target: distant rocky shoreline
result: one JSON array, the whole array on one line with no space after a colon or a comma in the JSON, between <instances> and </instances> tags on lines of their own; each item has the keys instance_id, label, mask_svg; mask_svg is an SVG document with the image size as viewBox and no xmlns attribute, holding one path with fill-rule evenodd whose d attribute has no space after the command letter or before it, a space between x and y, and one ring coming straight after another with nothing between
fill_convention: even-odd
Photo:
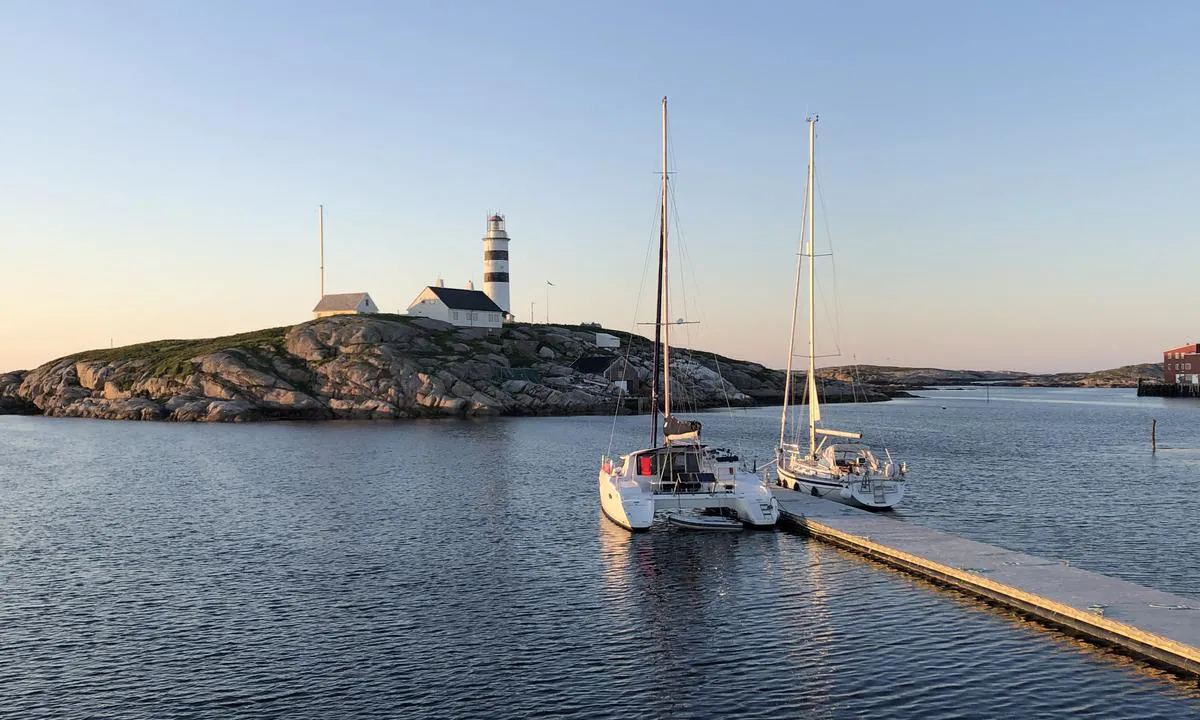
<instances>
[{"instance_id":1,"label":"distant rocky shoreline","mask_svg":"<svg viewBox=\"0 0 1200 720\"><path fill-rule=\"evenodd\" d=\"M639 335L584 326L515 324L496 329L459 327L429 318L382 314L333 316L296 325L205 340L167 340L119 348L87 351L55 360L34 369L0 374L0 413L112 419L226 422L277 420L385 419L494 415L573 415L641 412L647 408L653 353L651 341ZM960 384L1071 384L1077 386L1134 386L1145 365L1104 373L1039 376L1004 373L858 366L819 370L823 402L880 401L929 386ZM778 404L784 395L784 372L749 362L673 347L672 358L673 397L687 410ZM598 347L597 332L618 337L621 348Z\"/></svg>"},{"instance_id":2,"label":"distant rocky shoreline","mask_svg":"<svg viewBox=\"0 0 1200 720\"><path fill-rule=\"evenodd\" d=\"M822 378L862 384L895 397L897 393L938 387L979 385L1013 387L1137 388L1139 379L1162 380L1162 363L1143 363L1094 372L1035 374L1010 371L951 370L932 368L912 368L870 365L823 368L817 371Z\"/></svg>"}]
</instances>

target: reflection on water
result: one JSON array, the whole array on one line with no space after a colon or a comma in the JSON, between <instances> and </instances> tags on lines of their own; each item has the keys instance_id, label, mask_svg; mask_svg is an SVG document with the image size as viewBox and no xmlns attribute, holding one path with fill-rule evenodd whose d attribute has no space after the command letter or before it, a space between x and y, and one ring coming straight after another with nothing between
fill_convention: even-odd
<instances>
[{"instance_id":1,"label":"reflection on water","mask_svg":"<svg viewBox=\"0 0 1200 720\"><path fill-rule=\"evenodd\" d=\"M749 692L778 714L811 717L956 717L968 706L972 717L1008 717L1081 711L1102 716L1149 717L1161 693L1185 704L1176 710L1189 713L1200 696L1190 684L1123 658L1114 667L1113 654L958 593L949 592L841 550L785 533L705 534L670 528L633 536L596 514L595 522L604 569L606 601L619 612L623 628L644 642L634 666L642 664L672 692L652 691L653 705L687 716L701 699ZM1136 671L1119 682L1108 676L1117 666ZM637 669L620 680L638 687ZM624 656L627 649L604 652L605 660ZM697 668L714 668L714 673L697 673Z\"/></svg>"},{"instance_id":2,"label":"reflection on water","mask_svg":"<svg viewBox=\"0 0 1200 720\"><path fill-rule=\"evenodd\" d=\"M895 517L973 539L1043 557L1068 560L1079 567L1200 600L1200 553L1179 553L1179 546L1200 544L1200 530L1194 521L1196 477L1200 477L1200 452L1150 452L1150 421L1157 420L1158 443L1164 447L1200 448L1200 399L1137 398L1132 389L993 388L988 403L982 389L921 391L927 398L901 399L885 403L830 405L825 418L841 427L865 431L867 437L907 461L911 470L908 492ZM769 449L777 437L778 409L759 408L738 412L734 418L720 412L707 415L706 429L737 447ZM1163 562L1147 562L1145 558L1165 558Z\"/></svg>"},{"instance_id":3,"label":"reflection on water","mask_svg":"<svg viewBox=\"0 0 1200 720\"><path fill-rule=\"evenodd\" d=\"M910 718L1055 716L1181 718L1200 712L1194 688L977 603L785 532L695 533L668 527L632 537L603 518L597 507L594 462L613 428L606 418L366 424L207 426L0 418L0 645L7 653L0 679L0 715L25 718L144 717L714 717ZM1041 477L1014 475L1011 431L1045 422L996 412L941 423L941 404L910 402L838 410L925 464L905 518L1067 551L1066 558L1120 564L1121 549L1101 550L1106 530L1054 516L1056 500L1029 501ZM1068 437L1123 436L1123 409L1044 403L1059 429L1060 454ZM771 446L775 411L706 415L705 428L746 453ZM1155 584L1194 587L1196 558L1181 558L1178 568L1142 569ZM1167 496L1187 480L1188 461L1150 460ZM1171 506L1157 525L1123 538L1159 552L1161 526L1180 528ZM979 478L953 474L940 459L978 452ZM617 441L641 439L645 418L621 418ZM1109 518L1140 512L1109 497ZM1118 415L1062 416L1061 408ZM1005 490L987 489L992 476L1010 481ZM1092 452L1126 454L1119 442ZM1085 479L1103 486L1107 476L1097 471ZM957 503L955 487L974 499ZM1054 446L1035 437L1024 445Z\"/></svg>"},{"instance_id":4,"label":"reflection on water","mask_svg":"<svg viewBox=\"0 0 1200 720\"><path fill-rule=\"evenodd\" d=\"M1037 619L1010 608L993 603L975 596L867 558L859 553L813 541L809 546L814 554L814 564L823 553L832 554L847 561L865 564L892 577L897 581L911 587L939 594L959 607L963 612L976 614L989 618L1001 618L1023 632L1038 636L1039 640L1053 643L1063 652L1077 653L1098 664L1118 666L1172 687L1172 691L1184 697L1200 700L1200 684L1122 653L1045 624Z\"/></svg>"}]
</instances>

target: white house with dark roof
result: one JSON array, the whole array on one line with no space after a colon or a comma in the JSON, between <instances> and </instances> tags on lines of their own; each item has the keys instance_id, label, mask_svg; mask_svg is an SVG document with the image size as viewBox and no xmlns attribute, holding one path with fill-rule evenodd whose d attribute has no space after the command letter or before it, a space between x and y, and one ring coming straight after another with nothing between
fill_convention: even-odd
<instances>
[{"instance_id":1,"label":"white house with dark roof","mask_svg":"<svg viewBox=\"0 0 1200 720\"><path fill-rule=\"evenodd\" d=\"M367 292L356 293L330 294L324 295L313 309L314 317L319 318L333 315L348 314L367 314L376 313L380 311Z\"/></svg>"},{"instance_id":2,"label":"white house with dark roof","mask_svg":"<svg viewBox=\"0 0 1200 720\"><path fill-rule=\"evenodd\" d=\"M445 288L439 279L438 285L425 287L409 306L406 312L410 315L418 315L448 322L458 326L473 327L500 328L503 322L504 312L486 293L471 288L465 289Z\"/></svg>"}]
</instances>

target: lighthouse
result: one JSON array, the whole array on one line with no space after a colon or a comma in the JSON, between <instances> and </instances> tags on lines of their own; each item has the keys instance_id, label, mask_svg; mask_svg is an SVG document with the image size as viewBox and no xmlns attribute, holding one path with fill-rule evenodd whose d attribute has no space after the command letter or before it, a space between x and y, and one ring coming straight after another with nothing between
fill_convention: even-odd
<instances>
[{"instance_id":1,"label":"lighthouse","mask_svg":"<svg viewBox=\"0 0 1200 720\"><path fill-rule=\"evenodd\" d=\"M482 239L484 243L484 292L506 315L510 314L509 277L509 255L508 250L509 238L506 232L504 217L497 212L488 218L486 235Z\"/></svg>"}]
</instances>

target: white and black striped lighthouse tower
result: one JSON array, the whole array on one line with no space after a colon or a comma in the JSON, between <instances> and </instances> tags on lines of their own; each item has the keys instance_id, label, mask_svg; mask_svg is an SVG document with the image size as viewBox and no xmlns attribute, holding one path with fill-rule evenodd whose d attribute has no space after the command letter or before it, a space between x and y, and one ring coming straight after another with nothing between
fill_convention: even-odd
<instances>
[{"instance_id":1,"label":"white and black striped lighthouse tower","mask_svg":"<svg viewBox=\"0 0 1200 720\"><path fill-rule=\"evenodd\" d=\"M484 293L508 315L510 312L509 275L509 254L508 250L509 240L505 227L505 219L498 212L488 217L486 234L482 239L484 243Z\"/></svg>"}]
</instances>

